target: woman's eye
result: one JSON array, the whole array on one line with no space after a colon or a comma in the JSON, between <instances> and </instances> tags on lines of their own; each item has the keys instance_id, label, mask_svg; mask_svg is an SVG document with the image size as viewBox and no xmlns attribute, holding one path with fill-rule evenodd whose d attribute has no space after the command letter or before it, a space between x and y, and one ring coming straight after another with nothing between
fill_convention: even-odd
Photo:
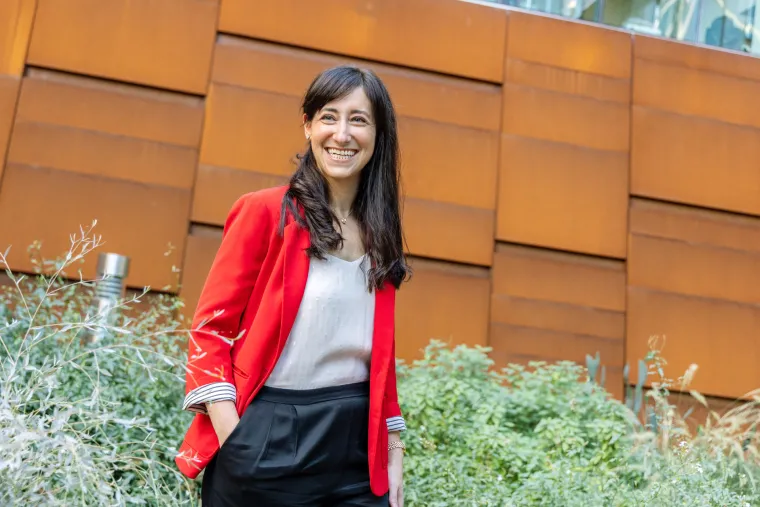
<instances>
[{"instance_id":1,"label":"woman's eye","mask_svg":"<svg viewBox=\"0 0 760 507\"><path fill-rule=\"evenodd\" d=\"M322 120L325 121L335 121L335 117L333 115L327 114L322 116Z\"/></svg>"},{"instance_id":2,"label":"woman's eye","mask_svg":"<svg viewBox=\"0 0 760 507\"><path fill-rule=\"evenodd\" d=\"M355 117L351 120L354 122L365 124L367 123L366 119L362 117Z\"/></svg>"}]
</instances>

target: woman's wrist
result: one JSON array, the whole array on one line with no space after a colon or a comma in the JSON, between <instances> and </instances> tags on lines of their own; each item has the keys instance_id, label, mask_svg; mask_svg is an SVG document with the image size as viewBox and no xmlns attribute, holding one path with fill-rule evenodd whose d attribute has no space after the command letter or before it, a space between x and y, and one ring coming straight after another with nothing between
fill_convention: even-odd
<instances>
[{"instance_id":1,"label":"woman's wrist","mask_svg":"<svg viewBox=\"0 0 760 507\"><path fill-rule=\"evenodd\" d=\"M395 441L389 441L388 446L388 450L390 451L398 449L404 452L406 451L406 447L403 441L399 440Z\"/></svg>"},{"instance_id":2,"label":"woman's wrist","mask_svg":"<svg viewBox=\"0 0 760 507\"><path fill-rule=\"evenodd\" d=\"M233 401L220 401L206 404L207 409L211 422L221 446L238 423L239 417Z\"/></svg>"},{"instance_id":3,"label":"woman's wrist","mask_svg":"<svg viewBox=\"0 0 760 507\"><path fill-rule=\"evenodd\" d=\"M389 432L388 443L388 453L400 453L402 454L406 452L406 447L401 439L399 431L393 431Z\"/></svg>"}]
</instances>

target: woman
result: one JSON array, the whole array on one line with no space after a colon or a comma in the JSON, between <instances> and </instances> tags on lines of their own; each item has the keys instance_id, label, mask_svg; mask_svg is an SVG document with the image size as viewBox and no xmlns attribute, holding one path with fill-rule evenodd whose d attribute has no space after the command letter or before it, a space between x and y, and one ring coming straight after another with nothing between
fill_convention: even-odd
<instances>
[{"instance_id":1,"label":"woman","mask_svg":"<svg viewBox=\"0 0 760 507\"><path fill-rule=\"evenodd\" d=\"M403 506L402 465L405 448L399 437L405 426L397 400L394 327L395 291L410 273L403 252L398 193L398 152L395 113L386 88L374 73L352 66L339 66L319 74L306 92L302 107L307 149L288 185L247 194L234 203L225 225L222 242L209 273L196 310L189 349L185 409L197 412L175 462L192 479L204 469L202 506Z\"/></svg>"}]
</instances>

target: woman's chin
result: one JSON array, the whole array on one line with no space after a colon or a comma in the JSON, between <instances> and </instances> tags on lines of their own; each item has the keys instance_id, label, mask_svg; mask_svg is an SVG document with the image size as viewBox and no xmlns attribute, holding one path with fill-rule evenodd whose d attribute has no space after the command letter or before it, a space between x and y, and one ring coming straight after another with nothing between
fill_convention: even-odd
<instances>
[{"instance_id":1,"label":"woman's chin","mask_svg":"<svg viewBox=\"0 0 760 507\"><path fill-rule=\"evenodd\" d=\"M354 179L359 176L360 170L353 166L328 166L323 170L323 174L329 179L337 182L340 181L348 181Z\"/></svg>"}]
</instances>

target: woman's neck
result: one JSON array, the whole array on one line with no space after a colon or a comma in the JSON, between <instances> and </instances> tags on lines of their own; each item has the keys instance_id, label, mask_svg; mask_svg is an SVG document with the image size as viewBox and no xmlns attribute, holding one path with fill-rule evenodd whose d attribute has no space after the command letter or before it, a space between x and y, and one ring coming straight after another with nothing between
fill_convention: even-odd
<instances>
[{"instance_id":1,"label":"woman's neck","mask_svg":"<svg viewBox=\"0 0 760 507\"><path fill-rule=\"evenodd\" d=\"M331 202L330 205L335 213L345 217L350 213L354 201L358 192L358 178L349 180L329 181Z\"/></svg>"}]
</instances>

